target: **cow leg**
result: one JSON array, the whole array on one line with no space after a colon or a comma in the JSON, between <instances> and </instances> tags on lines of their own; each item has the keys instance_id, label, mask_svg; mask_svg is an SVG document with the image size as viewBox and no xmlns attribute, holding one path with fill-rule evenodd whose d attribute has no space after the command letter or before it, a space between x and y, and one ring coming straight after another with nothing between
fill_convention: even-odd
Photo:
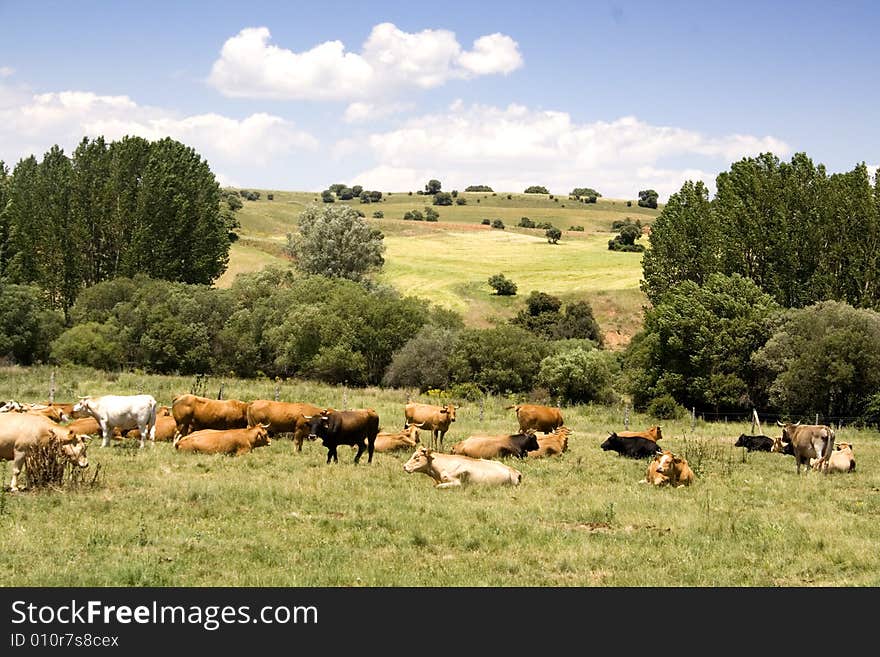
<instances>
[{"instance_id":1,"label":"cow leg","mask_svg":"<svg viewBox=\"0 0 880 657\"><path fill-rule=\"evenodd\" d=\"M354 458L354 463L358 463L361 456L366 447L364 439L360 439L362 440L356 444L357 448L357 452Z\"/></svg>"},{"instance_id":2,"label":"cow leg","mask_svg":"<svg viewBox=\"0 0 880 657\"><path fill-rule=\"evenodd\" d=\"M334 445L328 447L328 452L326 464L330 464L331 460L338 463L338 457L336 451L336 446Z\"/></svg>"},{"instance_id":3,"label":"cow leg","mask_svg":"<svg viewBox=\"0 0 880 657\"><path fill-rule=\"evenodd\" d=\"M439 488L446 488L459 487L463 485L460 479L452 477L446 472L441 472L441 483L439 483L434 487Z\"/></svg>"},{"instance_id":4,"label":"cow leg","mask_svg":"<svg viewBox=\"0 0 880 657\"><path fill-rule=\"evenodd\" d=\"M22 470L26 459L26 452L22 451L14 450L13 455L12 478L11 476L10 488L11 492L15 492L18 490L17 483L18 477Z\"/></svg>"},{"instance_id":5,"label":"cow leg","mask_svg":"<svg viewBox=\"0 0 880 657\"><path fill-rule=\"evenodd\" d=\"M374 446L376 438L376 435L372 435L367 438L368 459L368 463L372 463L373 454L374 452Z\"/></svg>"},{"instance_id":6,"label":"cow leg","mask_svg":"<svg viewBox=\"0 0 880 657\"><path fill-rule=\"evenodd\" d=\"M110 444L110 440L112 432L112 428L107 423L101 422L102 442L101 446L102 448L106 447Z\"/></svg>"}]
</instances>

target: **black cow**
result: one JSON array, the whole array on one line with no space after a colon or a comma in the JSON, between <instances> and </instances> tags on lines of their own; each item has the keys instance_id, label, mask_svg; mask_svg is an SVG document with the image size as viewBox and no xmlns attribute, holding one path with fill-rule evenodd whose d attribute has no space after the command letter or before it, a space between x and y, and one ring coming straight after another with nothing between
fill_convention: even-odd
<instances>
[{"instance_id":1,"label":"black cow","mask_svg":"<svg viewBox=\"0 0 880 657\"><path fill-rule=\"evenodd\" d=\"M379 415L372 409L362 409L343 411L326 409L319 414L304 417L309 422L310 440L320 437L324 446L328 448L327 463L331 461L338 462L337 451L337 445L348 445L357 446L357 452L354 458L354 463L358 463L364 450L368 450L368 463L372 462L375 442L379 429Z\"/></svg>"},{"instance_id":2,"label":"black cow","mask_svg":"<svg viewBox=\"0 0 880 657\"><path fill-rule=\"evenodd\" d=\"M773 439L765 435L751 435L741 434L735 444L736 447L745 447L747 451L765 451L769 452L774 442Z\"/></svg>"},{"instance_id":3,"label":"black cow","mask_svg":"<svg viewBox=\"0 0 880 657\"><path fill-rule=\"evenodd\" d=\"M639 437L619 437L615 431L599 446L606 451L614 451L621 455L629 458L640 459L651 457L658 453L662 452L661 448L655 441Z\"/></svg>"}]
</instances>

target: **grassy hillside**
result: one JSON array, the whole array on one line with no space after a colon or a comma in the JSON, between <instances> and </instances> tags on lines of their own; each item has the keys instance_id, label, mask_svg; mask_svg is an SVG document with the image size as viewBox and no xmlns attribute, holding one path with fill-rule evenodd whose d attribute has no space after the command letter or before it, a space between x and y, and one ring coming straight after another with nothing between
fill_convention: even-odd
<instances>
[{"instance_id":1,"label":"grassy hillside","mask_svg":"<svg viewBox=\"0 0 880 657\"><path fill-rule=\"evenodd\" d=\"M592 205L564 197L539 194L461 193L467 205L430 206L440 214L438 223L402 221L407 210L422 210L431 203L431 196L393 192L378 203L362 204L356 200L348 203L363 212L385 234L386 265L375 278L407 295L415 296L460 312L469 326L487 326L516 314L530 291L537 290L560 296L564 301L589 300L610 346L624 345L640 325L644 295L640 292L641 254L609 252L607 248L612 221L629 217L650 224L659 211L627 205L625 200L603 199ZM318 194L258 189L262 193L258 201L246 201L239 213L241 239L231 247L229 270L216 282L219 287L229 286L235 275L286 260L282 251L287 233L295 230L297 215L310 203L322 204ZM549 222L563 230L563 237L557 245L548 244L542 229L527 229L515 227L524 215L536 223ZM516 297L497 297L487 282L490 275L501 272L519 286ZM480 224L483 219L502 219L504 231ZM574 225L585 228L583 232L567 230ZM384 218L372 218L375 211L382 211Z\"/></svg>"}]
</instances>

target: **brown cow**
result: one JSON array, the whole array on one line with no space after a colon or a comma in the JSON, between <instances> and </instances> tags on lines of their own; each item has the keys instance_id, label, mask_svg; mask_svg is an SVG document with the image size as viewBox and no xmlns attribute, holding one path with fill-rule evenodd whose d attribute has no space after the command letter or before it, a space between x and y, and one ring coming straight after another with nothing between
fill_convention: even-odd
<instances>
[{"instance_id":1,"label":"brown cow","mask_svg":"<svg viewBox=\"0 0 880 657\"><path fill-rule=\"evenodd\" d=\"M268 423L270 436L282 433L292 433L295 446L295 451L300 452L305 439L309 437L309 421L304 417L319 414L322 409L309 403L274 401L262 399L258 399L250 403L247 410L247 425L252 426L262 423Z\"/></svg>"},{"instance_id":2,"label":"brown cow","mask_svg":"<svg viewBox=\"0 0 880 657\"><path fill-rule=\"evenodd\" d=\"M175 439L174 448L183 452L194 452L206 454L223 454L231 456L239 456L250 452L257 447L272 445L266 425L257 425L252 427L224 430L210 429L198 430L186 436L179 436Z\"/></svg>"},{"instance_id":3,"label":"brown cow","mask_svg":"<svg viewBox=\"0 0 880 657\"><path fill-rule=\"evenodd\" d=\"M515 410L521 433L529 430L538 431L548 434L554 431L564 424L563 417L559 408L533 404L520 404L506 407L506 410L514 409Z\"/></svg>"},{"instance_id":4,"label":"brown cow","mask_svg":"<svg viewBox=\"0 0 880 657\"><path fill-rule=\"evenodd\" d=\"M217 400L201 397L191 394L183 394L175 397L172 403L172 414L176 422L179 433L184 436L195 430L210 429L227 429L244 428L248 427L247 414L248 403L233 399L227 400Z\"/></svg>"},{"instance_id":5,"label":"brown cow","mask_svg":"<svg viewBox=\"0 0 880 657\"><path fill-rule=\"evenodd\" d=\"M451 423L455 421L456 410L458 407L452 404L441 406L411 402L405 405L405 425L419 423L425 431L431 431L431 448L438 447L442 448L443 438L448 431Z\"/></svg>"},{"instance_id":6,"label":"brown cow","mask_svg":"<svg viewBox=\"0 0 880 657\"><path fill-rule=\"evenodd\" d=\"M856 466L852 447L852 443L845 442L835 443L835 448L828 461L827 472L855 472ZM809 463L814 470L820 469L820 459L812 458Z\"/></svg>"},{"instance_id":7,"label":"brown cow","mask_svg":"<svg viewBox=\"0 0 880 657\"><path fill-rule=\"evenodd\" d=\"M616 432L619 437L639 437L656 442L662 438L661 425L656 425L642 431L622 431Z\"/></svg>"},{"instance_id":8,"label":"brown cow","mask_svg":"<svg viewBox=\"0 0 880 657\"><path fill-rule=\"evenodd\" d=\"M170 409L168 409L169 414L157 417L155 428L155 441L160 442L172 442L178 433L176 421L170 413ZM124 432L124 438L140 439L140 432L136 429L132 429ZM114 435L114 438L121 438L117 431Z\"/></svg>"},{"instance_id":9,"label":"brown cow","mask_svg":"<svg viewBox=\"0 0 880 657\"><path fill-rule=\"evenodd\" d=\"M538 458L557 455L567 451L568 443L568 439L571 432L570 428L562 426L552 433L544 436L536 436L539 446L538 450L528 451L528 458Z\"/></svg>"},{"instance_id":10,"label":"brown cow","mask_svg":"<svg viewBox=\"0 0 880 657\"><path fill-rule=\"evenodd\" d=\"M648 466L645 478L638 483L648 483L658 486L669 485L676 488L691 485L696 477L685 458L674 455L670 450L664 450L655 456Z\"/></svg>"},{"instance_id":11,"label":"brown cow","mask_svg":"<svg viewBox=\"0 0 880 657\"><path fill-rule=\"evenodd\" d=\"M411 424L408 427L397 432L383 432L381 431L377 434L374 446L374 452L388 452L405 449L411 449L420 443L419 432L421 425ZM351 447L355 448L356 444Z\"/></svg>"},{"instance_id":12,"label":"brown cow","mask_svg":"<svg viewBox=\"0 0 880 657\"><path fill-rule=\"evenodd\" d=\"M53 406L45 404L21 403L14 401L6 401L0 408L0 413L26 413L45 417L57 423L60 423L69 419L69 415L57 406Z\"/></svg>"},{"instance_id":13,"label":"brown cow","mask_svg":"<svg viewBox=\"0 0 880 657\"><path fill-rule=\"evenodd\" d=\"M797 468L797 473L800 474L801 465L805 464L807 472L811 469L810 459L819 459L817 469L827 473L828 461L833 450L835 436L833 430L828 425L802 425L798 422L784 424L778 421L778 425L782 427L782 436L774 439L774 444L771 448L771 452L792 453L795 457Z\"/></svg>"},{"instance_id":14,"label":"brown cow","mask_svg":"<svg viewBox=\"0 0 880 657\"><path fill-rule=\"evenodd\" d=\"M513 456L519 458L525 458L528 452L540 448L534 431L522 432L524 433L489 436L471 436L453 445L451 449L451 454L465 455L474 458L492 459Z\"/></svg>"},{"instance_id":15,"label":"brown cow","mask_svg":"<svg viewBox=\"0 0 880 657\"><path fill-rule=\"evenodd\" d=\"M13 492L19 490L17 483L25 464L28 453L35 447L48 445L54 442L60 445L66 458L79 467L87 467L86 445L82 435L78 435L66 427L62 427L45 418L25 413L1 413L0 418L0 459L13 461L12 474L10 488Z\"/></svg>"}]
</instances>

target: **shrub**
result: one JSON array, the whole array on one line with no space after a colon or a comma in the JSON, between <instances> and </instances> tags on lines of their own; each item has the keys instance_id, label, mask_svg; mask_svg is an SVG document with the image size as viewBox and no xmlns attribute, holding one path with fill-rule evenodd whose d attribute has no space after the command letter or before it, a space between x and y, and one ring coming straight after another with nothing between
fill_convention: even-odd
<instances>
[{"instance_id":1,"label":"shrub","mask_svg":"<svg viewBox=\"0 0 880 657\"><path fill-rule=\"evenodd\" d=\"M372 215L373 218L384 218L384 212L382 211L374 211Z\"/></svg>"},{"instance_id":2,"label":"shrub","mask_svg":"<svg viewBox=\"0 0 880 657\"><path fill-rule=\"evenodd\" d=\"M681 419L687 415L687 410L674 399L671 394L664 394L653 399L647 404L646 412L651 416L657 419L664 420L668 420Z\"/></svg>"},{"instance_id":3,"label":"shrub","mask_svg":"<svg viewBox=\"0 0 880 657\"><path fill-rule=\"evenodd\" d=\"M462 197L458 197L457 199L456 197L456 204L461 206L462 205L466 205L467 202L466 198Z\"/></svg>"},{"instance_id":4,"label":"shrub","mask_svg":"<svg viewBox=\"0 0 880 657\"><path fill-rule=\"evenodd\" d=\"M490 221L488 218L484 218L481 222L482 225L490 225L491 222Z\"/></svg>"},{"instance_id":5,"label":"shrub","mask_svg":"<svg viewBox=\"0 0 880 657\"><path fill-rule=\"evenodd\" d=\"M594 402L602 404L612 404L616 397L613 386L619 372L619 365L615 354L594 349L575 348L548 356L541 361L537 380L538 384L544 386L555 396L567 403L585 403Z\"/></svg>"},{"instance_id":6,"label":"shrub","mask_svg":"<svg viewBox=\"0 0 880 657\"><path fill-rule=\"evenodd\" d=\"M505 226L503 222L500 218L495 218L491 223L492 228L504 230Z\"/></svg>"},{"instance_id":7,"label":"shrub","mask_svg":"<svg viewBox=\"0 0 880 657\"><path fill-rule=\"evenodd\" d=\"M545 231L545 236L550 244L557 244L559 240L562 236L562 233L560 229L552 227Z\"/></svg>"},{"instance_id":8,"label":"shrub","mask_svg":"<svg viewBox=\"0 0 880 657\"><path fill-rule=\"evenodd\" d=\"M524 191L524 193L531 194L550 194L546 187L542 186L534 185L527 187Z\"/></svg>"},{"instance_id":9,"label":"shrub","mask_svg":"<svg viewBox=\"0 0 880 657\"><path fill-rule=\"evenodd\" d=\"M511 296L516 294L517 290L517 285L512 281L506 278L503 273L499 273L490 277L488 280L489 285L494 289L496 294L500 296Z\"/></svg>"},{"instance_id":10,"label":"shrub","mask_svg":"<svg viewBox=\"0 0 880 657\"><path fill-rule=\"evenodd\" d=\"M571 231L579 232L583 232L585 227L581 226L570 226L568 230Z\"/></svg>"},{"instance_id":11,"label":"shrub","mask_svg":"<svg viewBox=\"0 0 880 657\"><path fill-rule=\"evenodd\" d=\"M519 227L530 228L535 228L535 223L530 218L526 217L522 217L518 225Z\"/></svg>"}]
</instances>

